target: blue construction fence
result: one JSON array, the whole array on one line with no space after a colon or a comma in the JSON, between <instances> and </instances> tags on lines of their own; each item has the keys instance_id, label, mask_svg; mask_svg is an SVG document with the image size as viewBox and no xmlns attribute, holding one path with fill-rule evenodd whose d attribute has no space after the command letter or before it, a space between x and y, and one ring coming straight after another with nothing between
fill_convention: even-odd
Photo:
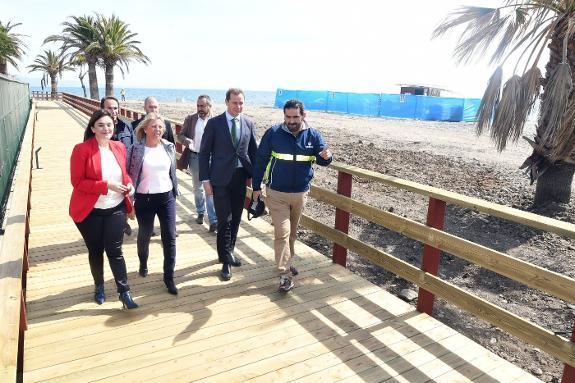
<instances>
[{"instance_id":1,"label":"blue construction fence","mask_svg":"<svg viewBox=\"0 0 575 383\"><path fill-rule=\"evenodd\" d=\"M293 99L297 99L303 102L306 109L313 110L379 117L384 117L456 122L463 121L476 121L476 115L481 99L425 96L405 94L352 93L327 91L288 90L277 88L274 107L282 108L286 101Z\"/></svg>"}]
</instances>

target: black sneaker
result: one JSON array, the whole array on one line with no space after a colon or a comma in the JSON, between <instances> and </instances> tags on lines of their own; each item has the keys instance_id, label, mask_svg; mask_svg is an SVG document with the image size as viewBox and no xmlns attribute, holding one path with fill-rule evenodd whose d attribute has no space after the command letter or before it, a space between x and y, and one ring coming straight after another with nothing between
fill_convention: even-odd
<instances>
[{"instance_id":1,"label":"black sneaker","mask_svg":"<svg viewBox=\"0 0 575 383\"><path fill-rule=\"evenodd\" d=\"M285 293L289 292L294 286L294 284L291 278L282 276L280 279L279 291Z\"/></svg>"},{"instance_id":2,"label":"black sneaker","mask_svg":"<svg viewBox=\"0 0 575 383\"><path fill-rule=\"evenodd\" d=\"M196 219L196 223L202 225L204 222L204 214L198 214L197 218Z\"/></svg>"},{"instance_id":3,"label":"black sneaker","mask_svg":"<svg viewBox=\"0 0 575 383\"><path fill-rule=\"evenodd\" d=\"M209 227L209 232L214 233L218 232L217 231L217 224L215 223L211 223Z\"/></svg>"}]
</instances>

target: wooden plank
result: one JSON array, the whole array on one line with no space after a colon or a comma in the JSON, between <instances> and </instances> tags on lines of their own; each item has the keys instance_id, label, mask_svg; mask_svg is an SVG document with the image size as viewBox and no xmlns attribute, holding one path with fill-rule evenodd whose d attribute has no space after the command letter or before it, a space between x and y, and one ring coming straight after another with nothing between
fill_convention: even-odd
<instances>
[{"instance_id":1,"label":"wooden plank","mask_svg":"<svg viewBox=\"0 0 575 383\"><path fill-rule=\"evenodd\" d=\"M479 199L410 181L364 169L358 167L337 162L333 162L328 166L332 169L354 175L364 179L367 179L383 183L387 185L434 198L453 204L464 207L493 216L522 224L575 239L575 225L570 223L531 213Z\"/></svg>"},{"instance_id":2,"label":"wooden plank","mask_svg":"<svg viewBox=\"0 0 575 383\"><path fill-rule=\"evenodd\" d=\"M371 222L381 225L391 230L469 261L524 284L555 296L569 302L575 303L575 279L560 274L521 260L442 231L427 226L423 224L373 207L327 190L312 186L310 196L317 199L364 218Z\"/></svg>"},{"instance_id":3,"label":"wooden plank","mask_svg":"<svg viewBox=\"0 0 575 383\"><path fill-rule=\"evenodd\" d=\"M567 339L517 316L506 310L502 309L495 305L417 268L391 255L376 249L364 243L314 220L304 214L300 220L301 225L336 243L346 247L350 250L393 273L431 292L440 297L520 338L528 343L540 348L564 362L575 367L575 344Z\"/></svg>"},{"instance_id":4,"label":"wooden plank","mask_svg":"<svg viewBox=\"0 0 575 383\"><path fill-rule=\"evenodd\" d=\"M228 308L230 313L222 313L216 318L212 317L195 333L192 327L187 330L192 332L187 335L179 333L180 341L176 343L181 350L174 350L174 332L169 336L156 342L149 343L147 338L154 336L154 331L145 332L143 337L137 337L140 341L133 347L120 347L116 352L124 357L117 356L113 350L109 350L106 345L96 344L98 354L91 358L62 363L54 367L49 367L37 373L29 372L28 379L38 377L39 380L45 380L53 375L48 374L62 374L67 372L66 376L67 381L74 381L73 377L77 376L80 381L90 375L99 376L105 376L113 366L112 371L118 373L127 368L137 368L137 364L134 359L127 363L129 354L133 359L139 355L149 361L152 357L157 364L163 356L172 359L175 351L180 355L186 354L181 349L193 333L193 340L205 339L208 334L210 341L215 334L230 332L241 327L242 323L258 323L258 316L268 322L270 314L273 319L273 312L250 312L250 306L242 304L236 305L231 303ZM185 346L196 353L197 348L193 345ZM324 298L317 303L326 305ZM206 331L216 329L217 333L210 331L206 335ZM132 332L132 326L128 326L127 330ZM242 320L243 317L251 319L250 321ZM162 321L161 325L165 326L166 321ZM230 321L235 325L230 328ZM81 372L87 369L91 372ZM298 310L303 309L295 305ZM328 293L324 291L322 295ZM116 349L118 344L116 339ZM213 313L217 312L214 308Z\"/></svg>"},{"instance_id":5,"label":"wooden plank","mask_svg":"<svg viewBox=\"0 0 575 383\"><path fill-rule=\"evenodd\" d=\"M289 340L281 342L276 342L277 347L272 346L263 348L254 347L249 352L242 354L242 358L226 358L215 364L203 369L189 368L174 372L168 372L164 377L168 379L181 380L186 376L191 380L199 382L214 382L245 381L259 377L264 374L297 363L302 363L300 371L304 373L309 369L313 369L341 359L345 360L363 354L364 350L356 346L360 344L366 349L375 350L384 350L393 346L398 347L415 344L419 347L418 340L413 339L421 335L415 328L399 324L377 326L372 329L358 329L347 333L343 336L333 334L314 343L301 345L297 342L293 343ZM428 344L434 343L429 337L440 339L454 334L454 331L442 326L436 326L437 322L430 321L428 325ZM287 376L282 375L271 381L288 381ZM299 375L289 376L289 380L295 380ZM150 380L160 382L162 378Z\"/></svg>"},{"instance_id":6,"label":"wooden plank","mask_svg":"<svg viewBox=\"0 0 575 383\"><path fill-rule=\"evenodd\" d=\"M245 290L243 298L238 296L236 286L229 286L216 289L211 296L207 291L195 298L192 294L190 302L185 298L166 300L164 292L150 296L148 300L144 301L141 310L129 316L123 316L111 315L107 323L102 323L102 318L80 316L81 320L72 320L68 322L55 322L48 326L35 326L30 329L34 338L26 345L30 348L51 343L58 343L62 338L71 339L87 336L91 334L100 333L110 330L110 325L117 327L131 324L134 318L140 320L150 314L156 312L179 313L179 307L184 306L187 313L206 308L206 302L210 303L210 307L217 307L221 305L227 305L237 301L254 297L250 290L262 293L262 301L266 300L266 295L278 291L275 283L269 287L253 287L249 290ZM329 296L330 288L336 288L340 283L342 289L352 288L347 283L353 283L353 288L362 291L370 291L371 286L345 275L335 278L330 274L331 281L326 282L312 278L302 281L303 290L301 294L312 299ZM282 301L282 305L287 305L293 303L291 299L286 301ZM271 300L275 301L281 297L274 295ZM233 320L235 316L231 316L229 320ZM200 287L200 291L206 290Z\"/></svg>"},{"instance_id":7,"label":"wooden plank","mask_svg":"<svg viewBox=\"0 0 575 383\"><path fill-rule=\"evenodd\" d=\"M33 130L35 111L35 107L33 103L24 133L20 151L17 161L6 212L6 225L0 251L0 382L16 382L19 337L22 300L22 285L23 259L27 236L26 231L26 222L28 215L28 199L30 188L32 154L33 146Z\"/></svg>"}]
</instances>

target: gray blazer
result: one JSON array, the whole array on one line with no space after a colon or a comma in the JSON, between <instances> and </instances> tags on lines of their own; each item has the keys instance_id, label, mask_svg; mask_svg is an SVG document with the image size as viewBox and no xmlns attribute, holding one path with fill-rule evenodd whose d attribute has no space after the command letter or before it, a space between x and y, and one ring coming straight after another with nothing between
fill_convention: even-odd
<instances>
[{"instance_id":1,"label":"gray blazer","mask_svg":"<svg viewBox=\"0 0 575 383\"><path fill-rule=\"evenodd\" d=\"M240 139L236 148L233 144L227 121L225 112L212 118L207 122L202 139L199 157L199 176L201 181L208 180L215 186L227 186L229 183L236 168L238 159L240 161L249 178L252 176L252 166L255 161L257 146L254 130L254 126L250 119L242 113L240 121Z\"/></svg>"},{"instance_id":2,"label":"gray blazer","mask_svg":"<svg viewBox=\"0 0 575 383\"><path fill-rule=\"evenodd\" d=\"M129 150L127 154L127 164L128 172L134 184L135 189L137 190L140 180L145 151L145 138L140 141L135 143ZM180 195L178 188L176 172L175 145L165 139L161 139L161 143L171 159L170 176L173 186L172 191L175 197Z\"/></svg>"}]
</instances>

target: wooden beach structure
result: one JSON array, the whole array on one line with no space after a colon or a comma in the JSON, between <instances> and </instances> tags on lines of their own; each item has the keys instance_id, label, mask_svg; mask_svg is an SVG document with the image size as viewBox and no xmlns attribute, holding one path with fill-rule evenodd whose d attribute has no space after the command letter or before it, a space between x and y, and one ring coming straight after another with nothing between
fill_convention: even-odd
<instances>
[{"instance_id":1,"label":"wooden beach structure","mask_svg":"<svg viewBox=\"0 0 575 383\"><path fill-rule=\"evenodd\" d=\"M215 236L195 222L191 179L185 172L178 172L183 194L177 201L177 251L176 280L180 292L177 297L167 294L161 280L161 242L153 237L148 278L139 278L135 236L125 238L124 249L130 285L140 309L123 311L115 293L110 273L106 267L107 302L100 306L93 303L93 288L85 246L67 211L70 193L69 158L73 145L81 140L88 114L100 106L98 102L63 93L61 101L39 100L34 103L18 160L0 251L0 382L193 382L336 382L539 382L537 378L499 357L433 317L433 304L437 296L565 362L564 382L575 382L575 342L567 337L556 334L445 281L437 275L441 250L575 305L575 280L442 231L447 204L465 207L483 213L575 239L575 225L340 163L333 163L327 171L338 171L338 184L335 192L313 186L309 197L336 207L334 228L304 215L301 225L334 243L332 260L302 243L297 243L299 273L295 290L286 295L278 293L273 254L273 228L264 219L242 220L236 249L244 264L229 282L221 282L215 252ZM351 199L352 179L365 179L429 197L428 219L425 225ZM415 267L348 234L350 215L357 216L424 243L421 267ZM418 306L415 308L345 268L348 250L419 286ZM136 120L139 112L121 109L122 116ZM38 168L33 155L42 147Z\"/></svg>"}]
</instances>

